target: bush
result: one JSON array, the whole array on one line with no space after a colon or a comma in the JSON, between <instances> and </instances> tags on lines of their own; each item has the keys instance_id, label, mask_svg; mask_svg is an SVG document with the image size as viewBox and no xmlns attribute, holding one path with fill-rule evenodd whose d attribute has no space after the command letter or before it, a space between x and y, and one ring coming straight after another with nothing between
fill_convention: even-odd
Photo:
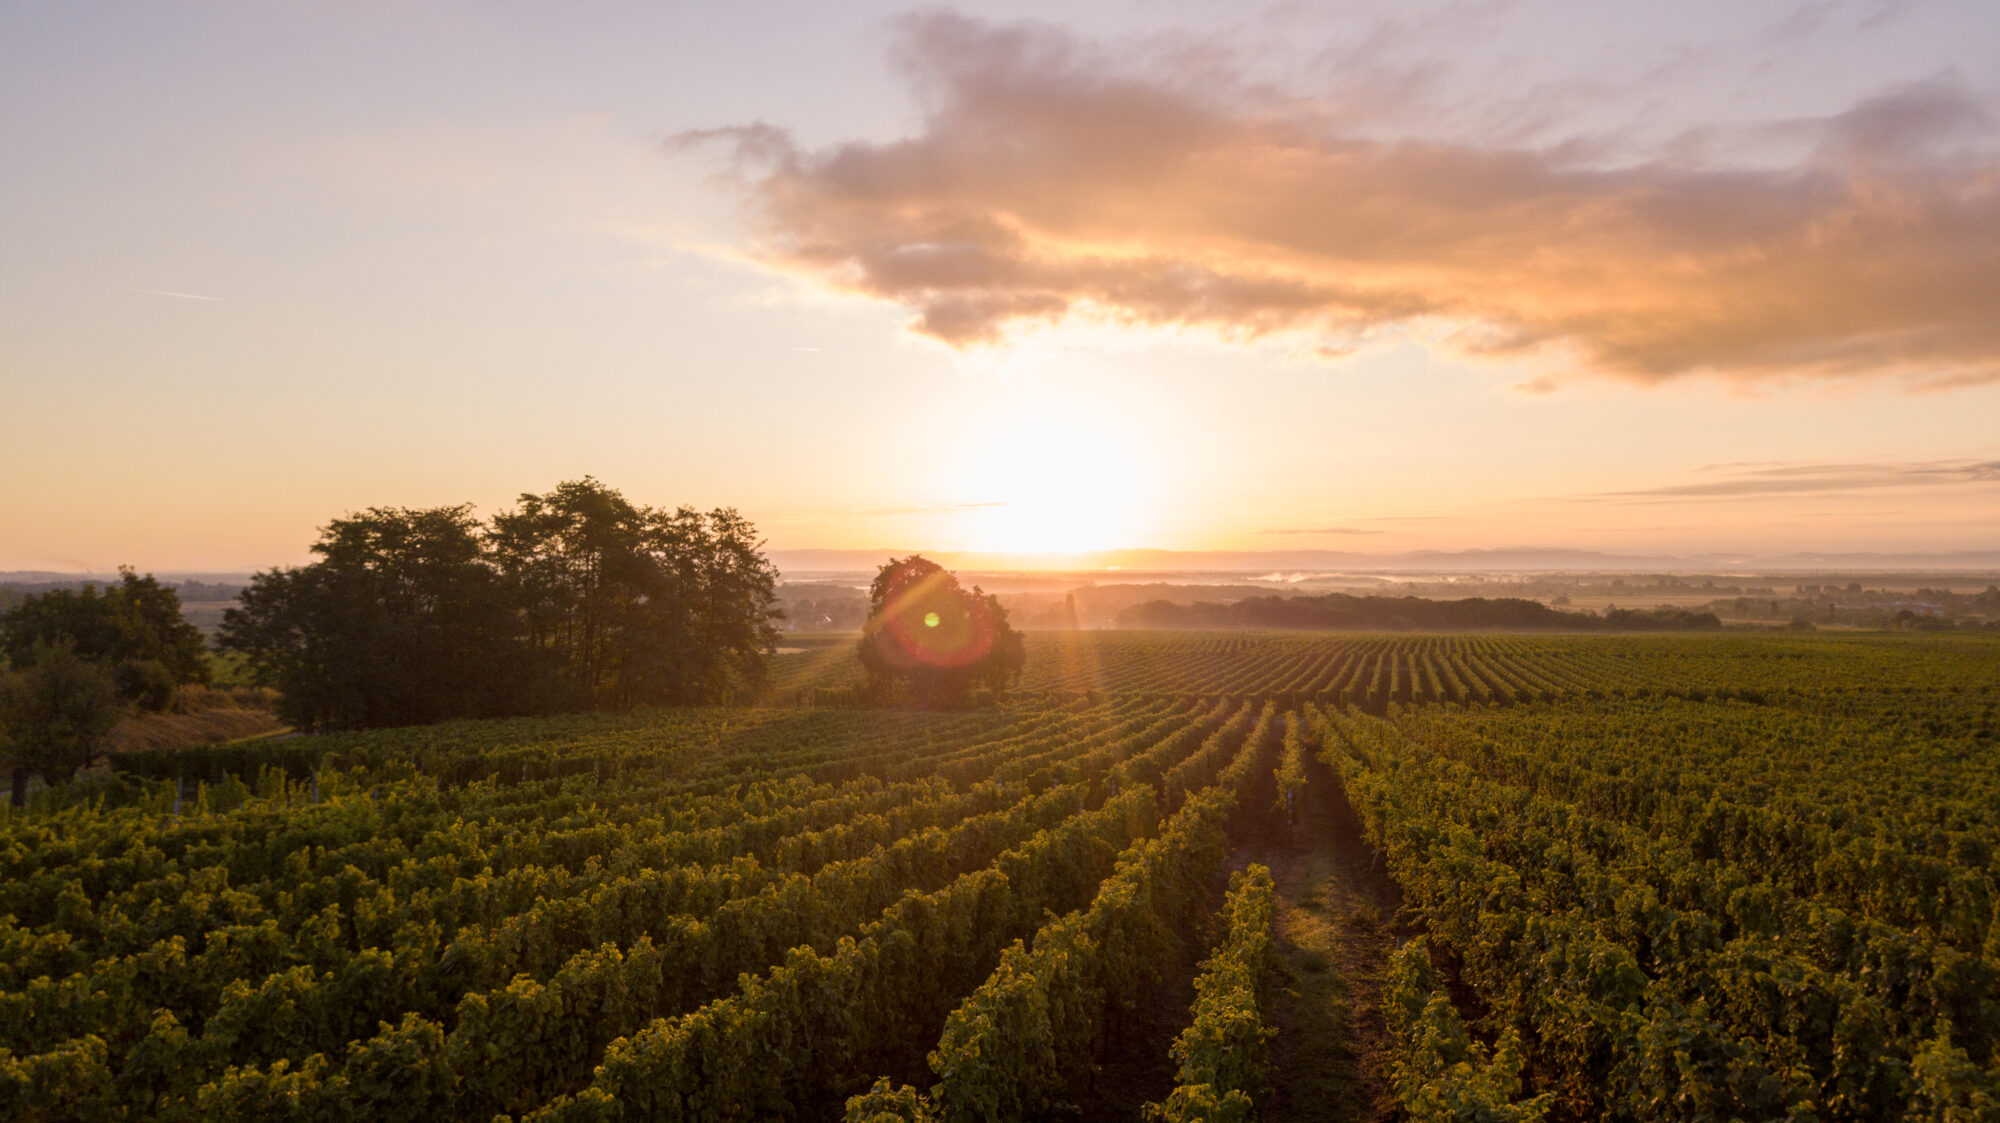
<instances>
[{"instance_id":1,"label":"bush","mask_svg":"<svg viewBox=\"0 0 2000 1123\"><path fill-rule=\"evenodd\" d=\"M119 663L114 672L114 679L119 695L145 712L160 713L169 709L175 702L177 685L174 675L166 665L157 660L128 659Z\"/></svg>"}]
</instances>

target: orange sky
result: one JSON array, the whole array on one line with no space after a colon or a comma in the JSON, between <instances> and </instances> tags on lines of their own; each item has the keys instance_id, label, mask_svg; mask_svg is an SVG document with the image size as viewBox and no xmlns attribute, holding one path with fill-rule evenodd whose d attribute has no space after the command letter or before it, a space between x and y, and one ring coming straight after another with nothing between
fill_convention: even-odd
<instances>
[{"instance_id":1,"label":"orange sky","mask_svg":"<svg viewBox=\"0 0 2000 1123\"><path fill-rule=\"evenodd\" d=\"M0 12L0 136L18 173L0 182L0 569L237 570L298 561L326 519L367 505L480 505L590 473L649 504L736 505L780 548L1051 550L1107 548L1412 550L1535 545L1656 553L2000 550L2000 135L2000 17L1990 5L1832 2L1794 5L1367 4L1233 12L1205 5L1026 4L973 17L886 5L606 6L591 20L486 5L160 4L135 13L78 5Z\"/></svg>"}]
</instances>

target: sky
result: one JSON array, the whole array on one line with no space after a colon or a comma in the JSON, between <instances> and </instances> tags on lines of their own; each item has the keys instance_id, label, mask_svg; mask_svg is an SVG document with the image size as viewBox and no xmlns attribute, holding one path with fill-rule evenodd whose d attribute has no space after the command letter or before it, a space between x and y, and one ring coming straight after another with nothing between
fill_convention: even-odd
<instances>
[{"instance_id":1,"label":"sky","mask_svg":"<svg viewBox=\"0 0 2000 1123\"><path fill-rule=\"evenodd\" d=\"M319 526L356 509L473 503L484 514L587 474L653 506L737 507L777 549L1394 551L1535 546L1655 553L2000 550L2000 17L1990 1L1583 2L835 4L209 3L41 3L0 10L0 570L239 571L305 562Z\"/></svg>"}]
</instances>

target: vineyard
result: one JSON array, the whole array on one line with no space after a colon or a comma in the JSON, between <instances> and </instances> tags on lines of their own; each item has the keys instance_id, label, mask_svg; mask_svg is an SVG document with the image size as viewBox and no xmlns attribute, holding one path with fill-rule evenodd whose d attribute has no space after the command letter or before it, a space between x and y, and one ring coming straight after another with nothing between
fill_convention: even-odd
<instances>
[{"instance_id":1,"label":"vineyard","mask_svg":"<svg viewBox=\"0 0 2000 1123\"><path fill-rule=\"evenodd\" d=\"M1862 635L1814 637L1409 635L1359 638L1326 635L1106 632L1032 635L1021 692L1066 700L1086 695L1259 696L1290 704L1352 705L1378 711L1390 702L1514 703L1571 696L1734 698L1757 701L1769 695L1847 691L1922 691L1991 681L1993 646L1975 639ZM788 704L812 702L856 685L861 677L849 650L836 646L788 654L775 661L768 699Z\"/></svg>"},{"instance_id":2,"label":"vineyard","mask_svg":"<svg viewBox=\"0 0 2000 1123\"><path fill-rule=\"evenodd\" d=\"M992 707L954 714L855 709L852 648L810 648L776 657L764 705L459 723L118 757L113 768L0 819L0 1116L8 1119L607 1120L1419 1119L2000 1118L2000 642L1956 636L1383 636L1115 633L1033 635L1020 691ZM1306 1094L1315 985L1372 1010L1338 1023L1359 1091L1346 1102ZM1388 906L1316 928L1363 950L1325 963L1301 955L1304 925L1367 875Z\"/></svg>"}]
</instances>

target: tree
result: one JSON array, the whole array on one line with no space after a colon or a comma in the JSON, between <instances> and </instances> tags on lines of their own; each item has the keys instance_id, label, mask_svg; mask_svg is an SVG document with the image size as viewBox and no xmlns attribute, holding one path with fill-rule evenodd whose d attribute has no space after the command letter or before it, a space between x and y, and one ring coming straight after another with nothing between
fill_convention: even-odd
<instances>
[{"instance_id":1,"label":"tree","mask_svg":"<svg viewBox=\"0 0 2000 1123\"><path fill-rule=\"evenodd\" d=\"M521 603L531 644L547 658L570 706L721 702L762 681L765 657L777 641L776 570L763 555L752 525L731 508L702 513L686 507L670 512L634 505L617 492L588 477L560 485L547 495L522 494L518 508L493 519L493 556Z\"/></svg>"},{"instance_id":2,"label":"tree","mask_svg":"<svg viewBox=\"0 0 2000 1123\"><path fill-rule=\"evenodd\" d=\"M141 578L129 568L121 568L121 582L102 591L93 583L76 590L60 589L29 597L0 617L0 645L16 668L30 664L39 645L68 645L78 658L112 667L122 696L156 710L165 709L177 684L209 681L210 668L200 632L183 618L178 594L149 575Z\"/></svg>"},{"instance_id":3,"label":"tree","mask_svg":"<svg viewBox=\"0 0 2000 1123\"><path fill-rule=\"evenodd\" d=\"M969 703L974 687L984 685L998 694L1017 680L1025 661L1024 638L1009 625L1007 612L997 598L976 587L967 592L953 574L918 554L884 563L870 587L870 614L857 650L867 676L869 695L884 702L900 694L913 704L929 707L958 707Z\"/></svg>"},{"instance_id":4,"label":"tree","mask_svg":"<svg viewBox=\"0 0 2000 1123\"><path fill-rule=\"evenodd\" d=\"M536 702L530 652L508 590L486 558L478 520L466 505L428 509L375 508L331 522L311 550L320 560L304 566L256 574L237 607L228 610L218 634L219 647L245 654L258 681L281 691L280 710L293 723L312 728L345 728L429 722L451 717L499 716L532 710Z\"/></svg>"},{"instance_id":5,"label":"tree","mask_svg":"<svg viewBox=\"0 0 2000 1123\"><path fill-rule=\"evenodd\" d=\"M81 657L70 644L42 642L32 648L24 670L5 683L4 697L0 697L0 717L4 717L12 775L12 801L16 807L24 805L28 776L39 773L48 784L67 782L77 771L93 766L103 754L110 732L123 715L124 706L110 672L100 664Z\"/></svg>"},{"instance_id":6,"label":"tree","mask_svg":"<svg viewBox=\"0 0 2000 1123\"><path fill-rule=\"evenodd\" d=\"M674 592L664 585L661 572L646 555L648 515L617 492L588 477L561 484L547 495L521 494L518 509L494 516L490 538L493 556L522 613L530 645L547 659L569 707L579 709L621 695L621 661L620 640L658 600L671 600Z\"/></svg>"},{"instance_id":7,"label":"tree","mask_svg":"<svg viewBox=\"0 0 2000 1123\"><path fill-rule=\"evenodd\" d=\"M666 521L668 545L680 548L669 555L691 559L679 568L703 658L689 684L703 701L725 701L738 685L761 687L767 670L765 660L780 636L775 622L783 617L776 594L777 569L765 556L753 525L732 508L719 508L703 516L684 506Z\"/></svg>"},{"instance_id":8,"label":"tree","mask_svg":"<svg viewBox=\"0 0 2000 1123\"><path fill-rule=\"evenodd\" d=\"M281 689L281 710L298 725L356 727L599 707L727 701L763 677L763 660L775 643L775 570L762 554L753 527L733 510L667 512L633 505L615 490L586 477L543 495L523 494L517 509L496 515L489 530L464 506L426 510L374 509L330 523L313 549L320 559L307 567L259 574L221 626L220 645L247 655L258 680Z\"/></svg>"}]
</instances>

